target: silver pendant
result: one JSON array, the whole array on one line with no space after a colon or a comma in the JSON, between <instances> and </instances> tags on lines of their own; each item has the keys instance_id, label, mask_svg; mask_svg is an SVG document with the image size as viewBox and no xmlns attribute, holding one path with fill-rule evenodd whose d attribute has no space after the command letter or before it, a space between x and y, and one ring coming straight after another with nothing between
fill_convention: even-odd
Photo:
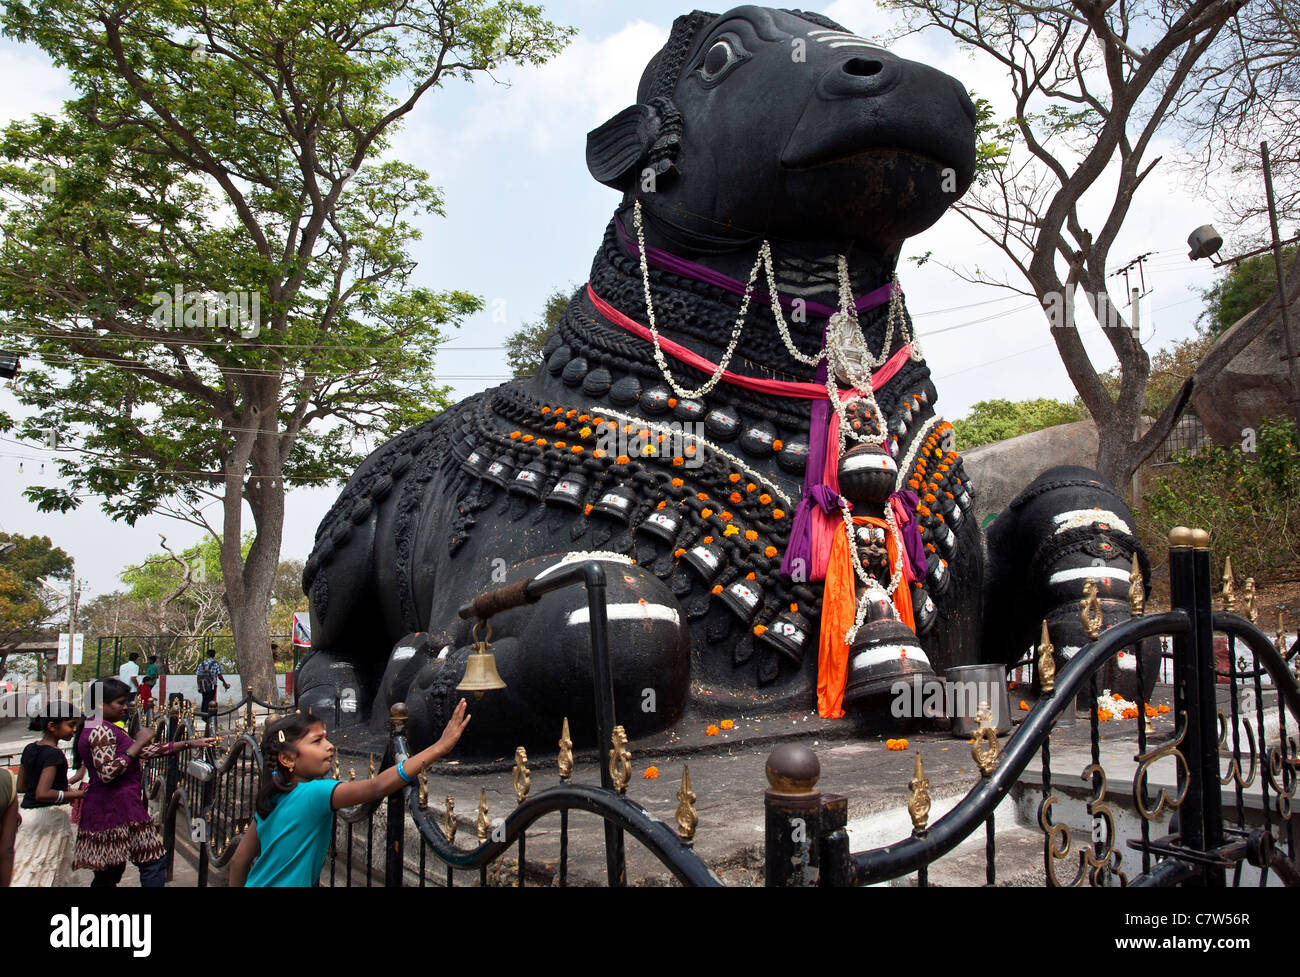
<instances>
[{"instance_id":1,"label":"silver pendant","mask_svg":"<svg viewBox=\"0 0 1300 977\"><path fill-rule=\"evenodd\" d=\"M835 375L841 386L854 387L857 379L870 374L867 364L869 359L864 338L856 316L846 314L840 310L831 316L827 329L827 346L836 348L837 354L831 361L835 364Z\"/></svg>"}]
</instances>

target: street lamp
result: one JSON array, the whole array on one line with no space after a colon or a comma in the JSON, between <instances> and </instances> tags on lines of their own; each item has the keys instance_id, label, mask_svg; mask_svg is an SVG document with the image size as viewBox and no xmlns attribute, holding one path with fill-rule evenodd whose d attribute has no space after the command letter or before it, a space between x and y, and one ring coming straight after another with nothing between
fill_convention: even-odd
<instances>
[{"instance_id":1,"label":"street lamp","mask_svg":"<svg viewBox=\"0 0 1300 977\"><path fill-rule=\"evenodd\" d=\"M10 351L0 350L0 378L7 379L14 377L19 370L20 366L19 357L17 353Z\"/></svg>"},{"instance_id":2,"label":"street lamp","mask_svg":"<svg viewBox=\"0 0 1300 977\"><path fill-rule=\"evenodd\" d=\"M1218 252L1222 245L1223 239L1211 224L1206 224L1194 230L1188 238L1188 244L1191 249L1188 257L1192 260L1211 257Z\"/></svg>"}]
</instances>

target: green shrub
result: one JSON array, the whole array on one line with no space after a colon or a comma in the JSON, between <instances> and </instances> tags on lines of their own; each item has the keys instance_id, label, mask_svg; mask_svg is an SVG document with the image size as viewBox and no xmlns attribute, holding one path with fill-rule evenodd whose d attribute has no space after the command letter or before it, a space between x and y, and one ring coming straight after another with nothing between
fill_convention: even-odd
<instances>
[{"instance_id":1,"label":"green shrub","mask_svg":"<svg viewBox=\"0 0 1300 977\"><path fill-rule=\"evenodd\" d=\"M1144 509L1137 516L1140 534L1154 562L1164 563L1169 529L1181 525L1209 530L1216 586L1226 556L1231 555L1238 585L1249 575L1258 582L1294 575L1300 565L1300 444L1293 423L1277 417L1262 423L1253 453L1244 453L1239 446L1208 446L1193 454L1180 453L1174 465L1151 476L1143 494Z\"/></svg>"},{"instance_id":2,"label":"green shrub","mask_svg":"<svg viewBox=\"0 0 1300 977\"><path fill-rule=\"evenodd\" d=\"M959 450L966 450L980 445L999 441L1058 425L1087 419L1089 415L1082 406L1044 398L1017 402L1000 399L979 402L974 405L967 417L953 421L954 431Z\"/></svg>"}]
</instances>

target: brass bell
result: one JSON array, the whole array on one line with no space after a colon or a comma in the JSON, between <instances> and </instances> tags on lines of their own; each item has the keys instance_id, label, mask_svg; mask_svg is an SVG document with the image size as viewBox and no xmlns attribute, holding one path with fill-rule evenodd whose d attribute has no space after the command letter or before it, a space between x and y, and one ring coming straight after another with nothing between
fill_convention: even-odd
<instances>
[{"instance_id":1,"label":"brass bell","mask_svg":"<svg viewBox=\"0 0 1300 977\"><path fill-rule=\"evenodd\" d=\"M491 652L476 652L468 657L464 677L456 688L457 691L466 692L472 691L476 698L481 698L484 692L502 689L506 687L496 668L494 656Z\"/></svg>"},{"instance_id":2,"label":"brass bell","mask_svg":"<svg viewBox=\"0 0 1300 977\"><path fill-rule=\"evenodd\" d=\"M455 690L463 692L473 692L476 698L481 698L484 692L502 689L507 687L497 671L494 655L488 650L491 633L490 624L486 628L486 636L480 637L479 632L482 621L474 627L474 651L467 659L465 673Z\"/></svg>"}]
</instances>

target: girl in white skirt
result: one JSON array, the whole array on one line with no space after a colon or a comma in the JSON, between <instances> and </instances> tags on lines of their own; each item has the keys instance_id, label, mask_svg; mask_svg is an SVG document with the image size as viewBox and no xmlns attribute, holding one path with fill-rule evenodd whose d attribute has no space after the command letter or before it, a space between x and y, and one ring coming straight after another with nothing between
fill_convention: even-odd
<instances>
[{"instance_id":1,"label":"girl in white skirt","mask_svg":"<svg viewBox=\"0 0 1300 977\"><path fill-rule=\"evenodd\" d=\"M69 806L84 797L84 790L70 787L67 760L59 742L73 738L78 719L65 703L51 703L44 715L31 719L31 729L42 733L41 740L27 745L20 759L25 791L21 806L22 822L17 834L12 885L34 887L69 886L87 884L81 873L74 873L71 867L75 837ZM79 781L85 770L79 770L72 782Z\"/></svg>"}]
</instances>

